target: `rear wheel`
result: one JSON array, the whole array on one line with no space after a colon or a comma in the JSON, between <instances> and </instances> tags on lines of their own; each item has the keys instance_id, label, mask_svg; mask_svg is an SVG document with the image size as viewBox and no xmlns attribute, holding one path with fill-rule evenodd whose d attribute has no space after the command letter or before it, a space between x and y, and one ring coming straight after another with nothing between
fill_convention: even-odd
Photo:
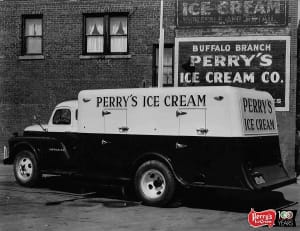
<instances>
[{"instance_id":1,"label":"rear wheel","mask_svg":"<svg viewBox=\"0 0 300 231\"><path fill-rule=\"evenodd\" d=\"M169 168L162 163L153 159L152 161L148 161L142 164L138 169L136 173L135 180L135 187L136 193L140 200L142 200L144 204L154 206L164 206L168 204L173 198L175 191L175 180L172 173Z\"/></svg>"},{"instance_id":2,"label":"rear wheel","mask_svg":"<svg viewBox=\"0 0 300 231\"><path fill-rule=\"evenodd\" d=\"M32 187L36 185L40 181L41 175L38 166L37 161L33 153L29 151L25 150L20 152L16 155L16 157L14 163L14 174L16 179L19 184L23 186Z\"/></svg>"}]
</instances>

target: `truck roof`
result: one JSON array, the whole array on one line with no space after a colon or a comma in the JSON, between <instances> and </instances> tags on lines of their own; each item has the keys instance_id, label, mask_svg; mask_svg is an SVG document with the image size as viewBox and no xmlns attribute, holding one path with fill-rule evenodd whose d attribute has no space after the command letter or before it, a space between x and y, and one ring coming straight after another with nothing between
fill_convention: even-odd
<instances>
[{"instance_id":1,"label":"truck roof","mask_svg":"<svg viewBox=\"0 0 300 231\"><path fill-rule=\"evenodd\" d=\"M79 92L79 98L88 97L93 95L106 94L125 94L129 92L140 94L161 94L163 91L165 94L172 93L177 93L179 94L187 92L200 92L205 91L210 92L214 92L218 94L229 94L242 95L246 92L250 93L251 92L255 95L258 91L259 90L253 89L244 88L233 86L198 86L194 87L183 87L161 88L130 88L122 89L124 88L110 89L97 89L83 90ZM268 92L264 91L263 94L265 94L271 96ZM259 91L260 92L262 93L262 91Z\"/></svg>"},{"instance_id":2,"label":"truck roof","mask_svg":"<svg viewBox=\"0 0 300 231\"><path fill-rule=\"evenodd\" d=\"M76 100L70 100L66 101L60 103L55 107L65 107L78 108L78 101Z\"/></svg>"}]
</instances>

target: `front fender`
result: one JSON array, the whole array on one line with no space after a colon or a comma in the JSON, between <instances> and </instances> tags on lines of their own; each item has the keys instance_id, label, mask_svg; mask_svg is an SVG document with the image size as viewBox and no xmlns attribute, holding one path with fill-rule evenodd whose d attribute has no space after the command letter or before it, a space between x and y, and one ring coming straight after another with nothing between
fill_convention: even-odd
<instances>
[{"instance_id":1,"label":"front fender","mask_svg":"<svg viewBox=\"0 0 300 231\"><path fill-rule=\"evenodd\" d=\"M49 148L55 146L62 149L62 145L55 138L49 137L24 137L20 136L22 137L12 137L9 141L9 157L3 162L6 164L12 164L14 160L16 155L21 151L23 150L27 150L32 151L36 158L38 162L42 165L44 164L45 160L45 154L48 152Z\"/></svg>"}]
</instances>

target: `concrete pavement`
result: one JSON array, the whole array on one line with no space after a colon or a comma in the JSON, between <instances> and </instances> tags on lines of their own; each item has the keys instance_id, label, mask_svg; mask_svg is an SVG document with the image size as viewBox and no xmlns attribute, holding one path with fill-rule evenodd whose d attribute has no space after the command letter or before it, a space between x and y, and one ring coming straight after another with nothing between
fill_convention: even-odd
<instances>
[{"instance_id":1,"label":"concrete pavement","mask_svg":"<svg viewBox=\"0 0 300 231\"><path fill-rule=\"evenodd\" d=\"M5 166L0 164L0 231L37 230L37 231L68 230L76 231L111 230L116 231L123 230L133 231L152 230L230 230L252 230L247 221L247 216L251 208L255 208L257 211L289 205L292 202L300 202L300 184L295 184L287 186L273 192L258 195L216 191L212 192L202 192L198 190L190 190L181 196L181 203L175 203L169 208L156 208L143 206L139 202L127 201L119 187L109 186L89 185L74 181L68 178L56 177L47 177L43 184L38 188L25 188L16 184L12 172L12 166ZM299 210L299 204L295 204L287 208ZM300 225L300 213L297 218L298 227ZM285 228L274 228L274 230L282 230ZM269 229L263 226L262 230Z\"/></svg>"}]
</instances>

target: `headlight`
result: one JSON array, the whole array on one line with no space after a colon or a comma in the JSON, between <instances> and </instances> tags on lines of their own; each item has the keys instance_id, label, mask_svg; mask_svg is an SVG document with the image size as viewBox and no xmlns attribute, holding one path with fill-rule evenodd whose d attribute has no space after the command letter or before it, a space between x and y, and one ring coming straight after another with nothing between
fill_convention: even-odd
<instances>
[{"instance_id":1,"label":"headlight","mask_svg":"<svg viewBox=\"0 0 300 231\"><path fill-rule=\"evenodd\" d=\"M8 146L7 148L4 144L3 153L3 159L5 159L9 158L9 153Z\"/></svg>"}]
</instances>

